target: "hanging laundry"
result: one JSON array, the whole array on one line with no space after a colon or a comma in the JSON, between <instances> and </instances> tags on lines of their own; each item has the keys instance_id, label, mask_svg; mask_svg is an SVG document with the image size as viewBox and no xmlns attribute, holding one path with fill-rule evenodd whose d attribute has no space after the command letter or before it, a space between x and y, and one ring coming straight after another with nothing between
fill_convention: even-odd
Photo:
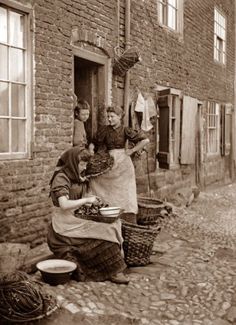
<instances>
[{"instance_id":1,"label":"hanging laundry","mask_svg":"<svg viewBox=\"0 0 236 325\"><path fill-rule=\"evenodd\" d=\"M143 114L145 107L145 100L140 91L138 94L138 96L135 107L135 111L138 112L142 112Z\"/></svg>"},{"instance_id":2,"label":"hanging laundry","mask_svg":"<svg viewBox=\"0 0 236 325\"><path fill-rule=\"evenodd\" d=\"M151 130L153 127L152 123L150 121L150 117L149 113L148 104L147 100L145 100L145 104L143 113L143 117L141 125L142 130L147 131Z\"/></svg>"},{"instance_id":3,"label":"hanging laundry","mask_svg":"<svg viewBox=\"0 0 236 325\"><path fill-rule=\"evenodd\" d=\"M144 98L140 92L139 92L137 100L135 107L135 111L137 112L141 112L143 113L141 126L142 130L147 131L151 130L153 127L152 122L151 124L150 118L157 115L155 104L151 96L149 94L145 100Z\"/></svg>"},{"instance_id":4,"label":"hanging laundry","mask_svg":"<svg viewBox=\"0 0 236 325\"><path fill-rule=\"evenodd\" d=\"M146 105L149 112L149 116L150 118L156 116L157 116L157 109L155 104L153 98L149 95L146 100L145 103L146 101Z\"/></svg>"}]
</instances>

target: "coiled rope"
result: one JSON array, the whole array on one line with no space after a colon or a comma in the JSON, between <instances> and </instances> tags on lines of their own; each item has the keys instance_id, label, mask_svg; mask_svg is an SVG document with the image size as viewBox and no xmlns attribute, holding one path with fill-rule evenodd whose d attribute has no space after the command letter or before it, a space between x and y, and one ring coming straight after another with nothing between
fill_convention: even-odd
<instances>
[{"instance_id":1,"label":"coiled rope","mask_svg":"<svg viewBox=\"0 0 236 325\"><path fill-rule=\"evenodd\" d=\"M25 272L18 271L10 274L0 274L0 316L4 319L8 321L15 322L25 322L34 320L42 318L50 314L57 309L56 299L46 292L43 287L41 283L31 280L29 276Z\"/></svg>"}]
</instances>

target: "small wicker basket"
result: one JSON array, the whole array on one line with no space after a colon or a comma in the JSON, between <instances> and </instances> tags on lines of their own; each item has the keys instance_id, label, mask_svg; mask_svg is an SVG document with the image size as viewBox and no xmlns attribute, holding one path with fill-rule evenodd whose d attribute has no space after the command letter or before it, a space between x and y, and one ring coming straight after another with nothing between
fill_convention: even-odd
<instances>
[{"instance_id":1,"label":"small wicker basket","mask_svg":"<svg viewBox=\"0 0 236 325\"><path fill-rule=\"evenodd\" d=\"M128 266L144 266L150 263L150 258L155 238L161 229L159 226L143 226L129 223L125 222L122 222L122 233L124 240L123 247L125 256L125 260Z\"/></svg>"},{"instance_id":2,"label":"small wicker basket","mask_svg":"<svg viewBox=\"0 0 236 325\"><path fill-rule=\"evenodd\" d=\"M138 214L137 219L139 224L140 222L140 220L144 218L147 218L148 215L160 215L163 213L161 212L171 213L172 211L172 207L166 203L160 200L152 198L146 197L139 197L138 200Z\"/></svg>"}]
</instances>

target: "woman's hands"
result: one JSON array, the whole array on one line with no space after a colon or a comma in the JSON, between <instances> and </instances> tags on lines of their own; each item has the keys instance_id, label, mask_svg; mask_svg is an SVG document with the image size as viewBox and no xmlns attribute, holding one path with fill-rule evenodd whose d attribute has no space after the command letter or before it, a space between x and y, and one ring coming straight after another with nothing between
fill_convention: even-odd
<instances>
[{"instance_id":1,"label":"woman's hands","mask_svg":"<svg viewBox=\"0 0 236 325\"><path fill-rule=\"evenodd\" d=\"M90 204L94 204L95 205L101 203L101 199L99 197L95 196L90 196L86 198L84 198L88 201L86 203Z\"/></svg>"},{"instance_id":2,"label":"woman's hands","mask_svg":"<svg viewBox=\"0 0 236 325\"><path fill-rule=\"evenodd\" d=\"M62 210L72 210L77 209L82 206L87 204L90 205L94 204L95 205L101 203L101 199L98 197L93 195L91 196L85 197L80 199L74 200L69 199L68 197L64 196L58 198L59 205Z\"/></svg>"},{"instance_id":3,"label":"woman's hands","mask_svg":"<svg viewBox=\"0 0 236 325\"><path fill-rule=\"evenodd\" d=\"M144 149L144 147L151 141L148 139L149 138L145 139L136 144L133 148L127 148L125 151L128 156L130 156L136 152L140 151L140 150Z\"/></svg>"},{"instance_id":4,"label":"woman's hands","mask_svg":"<svg viewBox=\"0 0 236 325\"><path fill-rule=\"evenodd\" d=\"M126 155L131 156L134 152L134 150L133 149L129 149L129 148L125 150Z\"/></svg>"}]
</instances>

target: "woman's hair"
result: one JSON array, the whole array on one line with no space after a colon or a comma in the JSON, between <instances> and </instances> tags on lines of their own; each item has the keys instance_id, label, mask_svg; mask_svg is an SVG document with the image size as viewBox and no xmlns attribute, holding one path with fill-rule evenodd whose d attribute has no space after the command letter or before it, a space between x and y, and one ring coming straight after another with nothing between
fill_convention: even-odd
<instances>
[{"instance_id":1,"label":"woman's hair","mask_svg":"<svg viewBox=\"0 0 236 325\"><path fill-rule=\"evenodd\" d=\"M90 112L90 107L89 103L85 100L84 99L80 99L79 101L78 99L78 103L77 105L74 109L74 113L75 115L79 114L80 110L89 110Z\"/></svg>"},{"instance_id":2,"label":"woman's hair","mask_svg":"<svg viewBox=\"0 0 236 325\"><path fill-rule=\"evenodd\" d=\"M122 119L124 116L124 109L123 111L122 107L118 106L109 106L107 109L107 113L112 112L116 114L117 115L121 116Z\"/></svg>"}]
</instances>

